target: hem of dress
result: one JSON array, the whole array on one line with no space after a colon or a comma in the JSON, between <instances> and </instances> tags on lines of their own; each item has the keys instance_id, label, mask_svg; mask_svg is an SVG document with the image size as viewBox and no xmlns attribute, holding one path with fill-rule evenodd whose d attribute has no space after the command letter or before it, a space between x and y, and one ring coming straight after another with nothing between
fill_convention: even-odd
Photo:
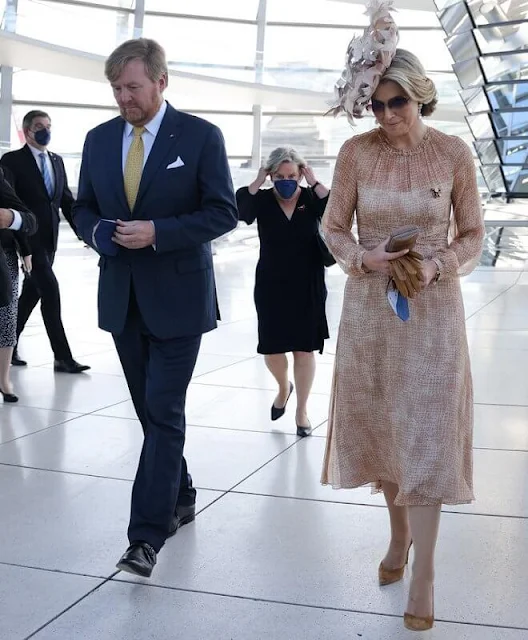
<instances>
[{"instance_id":1,"label":"hem of dress","mask_svg":"<svg viewBox=\"0 0 528 640\"><path fill-rule=\"evenodd\" d=\"M407 496L394 501L396 506L430 506L447 505L452 506L470 504L474 502L475 498L456 500L436 497L432 498L425 497L415 498ZM321 486L329 486L334 490L348 489L350 490L365 487L371 485L373 494L383 493L383 490L379 487L379 483L384 480L378 479L374 480L369 480L356 483L351 483L350 485L336 484L329 481L321 481ZM394 480L385 480L395 484Z\"/></svg>"}]
</instances>

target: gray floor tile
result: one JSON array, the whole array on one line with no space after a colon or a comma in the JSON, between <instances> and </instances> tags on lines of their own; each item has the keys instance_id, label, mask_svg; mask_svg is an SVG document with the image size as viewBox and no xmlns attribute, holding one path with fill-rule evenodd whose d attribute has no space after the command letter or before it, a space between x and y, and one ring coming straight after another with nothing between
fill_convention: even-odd
<instances>
[{"instance_id":1,"label":"gray floor tile","mask_svg":"<svg viewBox=\"0 0 528 640\"><path fill-rule=\"evenodd\" d=\"M276 395L276 390L244 389L233 387L223 387L192 384L187 397L187 420L189 424L256 431L296 433L295 416L296 397L294 393L289 401L286 412L280 420L272 422L270 418L270 410ZM326 420L328 413L329 397L321 394L313 394L309 401L309 415L313 425L318 425Z\"/></svg>"},{"instance_id":2,"label":"gray floor tile","mask_svg":"<svg viewBox=\"0 0 528 640\"><path fill-rule=\"evenodd\" d=\"M264 364L263 358L255 358L231 366L225 369L202 376L196 382L199 384L204 384L218 386L229 386L243 388L265 389L276 390L276 383ZM333 370L333 365L323 362L318 362L317 365L316 375L312 390L313 394L319 393L326 394L330 393ZM293 371L290 375L293 381Z\"/></svg>"},{"instance_id":3,"label":"gray floor tile","mask_svg":"<svg viewBox=\"0 0 528 640\"><path fill-rule=\"evenodd\" d=\"M72 412L67 412L44 409L39 409L11 404L0 404L0 444L18 438L31 434L74 418L80 415Z\"/></svg>"},{"instance_id":4,"label":"gray floor tile","mask_svg":"<svg viewBox=\"0 0 528 640\"><path fill-rule=\"evenodd\" d=\"M0 465L0 512L2 516L2 525L0 529L0 562L12 563L53 570L106 577L115 571L115 563L127 545L126 532L130 509L131 482L112 480L14 467ZM202 509L223 495L219 492L199 490L197 508Z\"/></svg>"},{"instance_id":5,"label":"gray floor tile","mask_svg":"<svg viewBox=\"0 0 528 640\"><path fill-rule=\"evenodd\" d=\"M274 460L237 487L237 491L267 495L323 500L355 504L384 505L384 498L379 494L372 494L369 487L362 487L351 490L335 490L320 484L320 477L325 445L325 440L321 438L313 438L304 440ZM518 489L525 484L528 473L528 452L509 451L475 450L474 455L474 475L476 502L469 505L452 506L446 505L442 508L447 511L528 518L528 494Z\"/></svg>"},{"instance_id":6,"label":"gray floor tile","mask_svg":"<svg viewBox=\"0 0 528 640\"><path fill-rule=\"evenodd\" d=\"M139 422L100 416L89 415L77 418L63 425L0 446L0 463L13 464L52 470L132 480L135 474L143 440L143 435ZM229 489L298 440L293 435L238 431L188 426L185 452L196 486L219 490Z\"/></svg>"},{"instance_id":7,"label":"gray floor tile","mask_svg":"<svg viewBox=\"0 0 528 640\"><path fill-rule=\"evenodd\" d=\"M0 637L6 640L21 640L48 622L102 582L97 579L74 575L69 575L39 570L0 564Z\"/></svg>"},{"instance_id":8,"label":"gray floor tile","mask_svg":"<svg viewBox=\"0 0 528 640\"><path fill-rule=\"evenodd\" d=\"M475 395L474 395L475 403L528 406L528 385L526 381L526 360L520 351L516 358L511 351L503 350L480 349L472 353L472 369Z\"/></svg>"},{"instance_id":9,"label":"gray floor tile","mask_svg":"<svg viewBox=\"0 0 528 640\"><path fill-rule=\"evenodd\" d=\"M365 640L409 640L417 635L404 629L400 618L361 614L239 599L206 594L191 593L113 582L107 584L38 634L35 640L129 640L137 638L143 640L157 640L176 637L188 640L207 640L215 638L219 640L336 640L358 638ZM431 632L420 636L431 640L523 640L528 632L451 624L439 622Z\"/></svg>"},{"instance_id":10,"label":"gray floor tile","mask_svg":"<svg viewBox=\"0 0 528 640\"><path fill-rule=\"evenodd\" d=\"M52 370L44 368L29 367L12 369L12 377L13 383L20 397L20 405L45 409L50 409L80 413L88 413L102 408L109 405L124 401L129 398L129 392L124 379L111 375L94 374L86 373L76 375L66 374L55 374Z\"/></svg>"},{"instance_id":11,"label":"gray floor tile","mask_svg":"<svg viewBox=\"0 0 528 640\"><path fill-rule=\"evenodd\" d=\"M195 527L182 530L168 545L150 582L154 584L242 597L387 614L400 616L405 606L409 576L386 590L377 585L377 567L386 550L389 532L386 510L367 507L255 496L229 494L203 512ZM528 556L524 552L528 530L528 520L444 513L437 555L436 596L435 605L437 618L470 623L528 628L528 611L525 606L526 577L528 570ZM183 551L168 553L173 547Z\"/></svg>"}]
</instances>

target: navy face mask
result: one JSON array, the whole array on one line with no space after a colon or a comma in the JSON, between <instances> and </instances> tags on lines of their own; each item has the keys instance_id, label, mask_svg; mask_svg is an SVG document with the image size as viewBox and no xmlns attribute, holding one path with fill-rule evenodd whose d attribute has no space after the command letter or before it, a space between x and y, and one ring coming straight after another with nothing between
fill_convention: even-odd
<instances>
[{"instance_id":1,"label":"navy face mask","mask_svg":"<svg viewBox=\"0 0 528 640\"><path fill-rule=\"evenodd\" d=\"M298 181L294 180L281 179L274 182L274 186L281 198L285 199L289 199L294 195L296 191L298 186Z\"/></svg>"},{"instance_id":2,"label":"navy face mask","mask_svg":"<svg viewBox=\"0 0 528 640\"><path fill-rule=\"evenodd\" d=\"M34 138L37 144L41 146L46 146L50 143L51 134L48 129L40 129L34 132Z\"/></svg>"}]
</instances>

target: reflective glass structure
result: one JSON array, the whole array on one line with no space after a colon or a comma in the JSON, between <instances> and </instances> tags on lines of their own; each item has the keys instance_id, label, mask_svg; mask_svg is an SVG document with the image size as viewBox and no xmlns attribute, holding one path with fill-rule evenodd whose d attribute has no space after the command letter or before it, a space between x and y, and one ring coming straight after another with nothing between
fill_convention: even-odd
<instances>
[{"instance_id":1,"label":"reflective glass structure","mask_svg":"<svg viewBox=\"0 0 528 640\"><path fill-rule=\"evenodd\" d=\"M475 140L475 147L482 164L482 173L491 195L502 195L508 198L528 197L528 3L524 0L509 1L461 0L437 0L440 21L447 34L446 44L455 62L453 67L462 88L461 96L468 112L467 121Z\"/></svg>"},{"instance_id":2,"label":"reflective glass structure","mask_svg":"<svg viewBox=\"0 0 528 640\"><path fill-rule=\"evenodd\" d=\"M367 25L363 2L343 0L221 0L68 0L0 0L0 62L2 66L2 102L0 110L0 151L19 146L21 139L21 118L31 108L45 108L53 119L53 149L64 156L72 184L76 186L83 140L89 129L116 114L113 98L102 72L105 57L123 40L141 35L157 39L166 49L171 75L166 98L176 107L205 118L222 127L236 185L247 184L262 161L276 145L294 144L317 169L321 181L330 182L337 151L345 140L374 126L374 119L366 116L354 129L342 118L324 117L333 101L333 86L340 75L348 42ZM440 106L430 123L440 129L472 140L446 42L432 2L412 3L424 10L400 8L397 15L401 37L400 44L418 54L440 90Z\"/></svg>"}]
</instances>

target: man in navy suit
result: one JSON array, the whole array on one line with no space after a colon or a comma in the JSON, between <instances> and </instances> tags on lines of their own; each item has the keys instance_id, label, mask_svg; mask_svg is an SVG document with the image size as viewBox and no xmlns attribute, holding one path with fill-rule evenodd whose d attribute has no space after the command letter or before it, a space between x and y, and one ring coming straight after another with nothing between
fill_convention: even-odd
<instances>
[{"instance_id":1,"label":"man in navy suit","mask_svg":"<svg viewBox=\"0 0 528 640\"><path fill-rule=\"evenodd\" d=\"M51 121L47 112L32 110L24 116L23 127L26 143L21 149L4 154L0 162L17 195L36 216L38 223L38 232L30 238L33 266L31 276L25 278L18 305L17 334L18 339L36 305L40 301L43 320L55 358L54 367L56 371L76 374L88 370L89 366L74 361L61 319L61 303L59 285L53 270L53 265L57 248L60 218L59 209L73 228L71 213L74 199L69 188L63 161L60 155L48 151L51 135ZM16 366L26 366L26 361L22 360L15 348L11 363Z\"/></svg>"},{"instance_id":2,"label":"man in navy suit","mask_svg":"<svg viewBox=\"0 0 528 640\"><path fill-rule=\"evenodd\" d=\"M88 133L84 147L78 198L72 215L82 238L100 253L99 327L112 333L139 420L144 429L144 441L133 489L128 534L130 545L116 566L123 570L149 578L158 554L168 536L176 533L178 527L195 518L195 493L183 454L185 431L185 396L197 357L202 334L217 327L217 303L210 241L233 229L237 223L236 203L222 135L218 128L203 120L177 111L163 100L168 74L164 51L154 40L140 39L124 42L108 57L105 70L122 116L105 123Z\"/></svg>"}]
</instances>

